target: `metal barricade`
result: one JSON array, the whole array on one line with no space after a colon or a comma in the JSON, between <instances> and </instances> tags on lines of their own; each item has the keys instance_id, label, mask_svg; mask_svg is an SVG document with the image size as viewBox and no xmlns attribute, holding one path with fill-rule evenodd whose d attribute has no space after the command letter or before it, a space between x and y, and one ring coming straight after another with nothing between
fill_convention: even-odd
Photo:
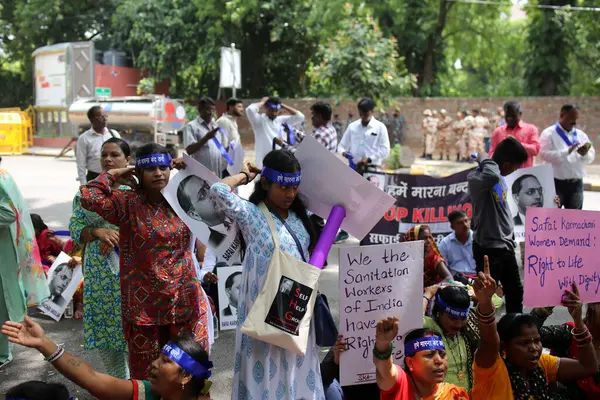
<instances>
[{"instance_id":1,"label":"metal barricade","mask_svg":"<svg viewBox=\"0 0 600 400\"><path fill-rule=\"evenodd\" d=\"M31 116L31 112L27 110L23 111L17 108L11 108L7 109L0 109L0 154L9 155L18 155L23 154L24 150L33 144L33 128Z\"/></svg>"}]
</instances>

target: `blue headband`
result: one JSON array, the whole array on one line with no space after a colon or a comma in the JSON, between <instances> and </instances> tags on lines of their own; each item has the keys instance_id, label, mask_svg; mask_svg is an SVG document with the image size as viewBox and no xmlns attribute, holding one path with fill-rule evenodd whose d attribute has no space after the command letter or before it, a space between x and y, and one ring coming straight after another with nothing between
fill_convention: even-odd
<instances>
[{"instance_id":1,"label":"blue headband","mask_svg":"<svg viewBox=\"0 0 600 400\"><path fill-rule=\"evenodd\" d=\"M285 173L263 166L261 171L261 175L271 182L284 186L292 186L299 185L301 181L301 172L293 173Z\"/></svg>"},{"instance_id":2,"label":"blue headband","mask_svg":"<svg viewBox=\"0 0 600 400\"><path fill-rule=\"evenodd\" d=\"M427 336L405 343L404 347L405 351L405 356L412 356L416 353L420 351L433 350L446 350L443 341L441 337L437 336Z\"/></svg>"},{"instance_id":3,"label":"blue headband","mask_svg":"<svg viewBox=\"0 0 600 400\"><path fill-rule=\"evenodd\" d=\"M273 110L280 110L281 106L281 104L275 104L267 101L266 104L266 106Z\"/></svg>"},{"instance_id":4,"label":"blue headband","mask_svg":"<svg viewBox=\"0 0 600 400\"><path fill-rule=\"evenodd\" d=\"M449 305L442 300L439 292L436 296L436 304L438 304L442 311L447 313L451 316L455 318L463 319L467 319L470 311L470 306L465 309L456 308Z\"/></svg>"},{"instance_id":5,"label":"blue headband","mask_svg":"<svg viewBox=\"0 0 600 400\"><path fill-rule=\"evenodd\" d=\"M212 375L210 370L213 366L212 361L207 361L206 365L195 360L182 350L175 344L169 341L162 349L162 353L180 366L181 368L197 378L203 379L207 379Z\"/></svg>"},{"instance_id":6,"label":"blue headband","mask_svg":"<svg viewBox=\"0 0 600 400\"><path fill-rule=\"evenodd\" d=\"M170 167L172 159L170 154L164 154L150 154L139 157L136 158L136 168L147 168L161 166L165 166Z\"/></svg>"},{"instance_id":7,"label":"blue headband","mask_svg":"<svg viewBox=\"0 0 600 400\"><path fill-rule=\"evenodd\" d=\"M353 161L353 157L351 153L347 152L346 153L346 157L349 163L350 168L354 170L356 170L356 165Z\"/></svg>"}]
</instances>

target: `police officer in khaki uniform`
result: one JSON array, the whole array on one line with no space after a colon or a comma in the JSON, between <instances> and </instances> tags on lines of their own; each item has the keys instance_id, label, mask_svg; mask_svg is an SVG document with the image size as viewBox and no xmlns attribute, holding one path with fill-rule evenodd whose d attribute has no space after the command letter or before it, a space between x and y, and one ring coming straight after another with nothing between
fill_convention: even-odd
<instances>
[{"instance_id":1,"label":"police officer in khaki uniform","mask_svg":"<svg viewBox=\"0 0 600 400\"><path fill-rule=\"evenodd\" d=\"M440 113L440 118L437 125L438 131L438 142L437 146L440 152L440 160L443 160L445 155L447 160L450 160L451 139L452 133L451 127L452 123L452 118L448 114L447 110L441 108Z\"/></svg>"},{"instance_id":2,"label":"police officer in khaki uniform","mask_svg":"<svg viewBox=\"0 0 600 400\"><path fill-rule=\"evenodd\" d=\"M456 152L457 156L457 161L463 162L468 161L467 146L467 137L466 130L465 117L466 113L463 111L458 111L456 115L457 115L457 119L452 123L452 130L454 134L454 148Z\"/></svg>"},{"instance_id":3,"label":"police officer in khaki uniform","mask_svg":"<svg viewBox=\"0 0 600 400\"><path fill-rule=\"evenodd\" d=\"M468 150L470 154L474 153L485 152L484 143L484 137L486 133L486 119L482 117L478 109L474 109L471 114L472 118L472 127L469 133Z\"/></svg>"},{"instance_id":4,"label":"police officer in khaki uniform","mask_svg":"<svg viewBox=\"0 0 600 400\"><path fill-rule=\"evenodd\" d=\"M433 114L430 109L426 109L423 113L424 117L422 125L424 132L425 145L424 151L425 159L432 160L432 155L435 149L435 135L437 131L437 121L433 118Z\"/></svg>"}]
</instances>

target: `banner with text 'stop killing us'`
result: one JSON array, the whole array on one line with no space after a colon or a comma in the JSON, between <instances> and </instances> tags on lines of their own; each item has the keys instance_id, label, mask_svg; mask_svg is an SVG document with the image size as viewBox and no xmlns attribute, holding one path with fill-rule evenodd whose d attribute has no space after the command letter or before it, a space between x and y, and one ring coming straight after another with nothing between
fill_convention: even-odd
<instances>
[{"instance_id":1,"label":"banner with text 'stop killing us'","mask_svg":"<svg viewBox=\"0 0 600 400\"><path fill-rule=\"evenodd\" d=\"M401 242L404 234L414 225L423 224L429 225L432 233L437 242L452 231L447 218L452 211L459 209L465 212L468 218L472 219L472 206L468 188L467 179L470 169L445 177L437 177L425 175L398 174L381 172L368 172L364 174L365 178L396 199L395 205L391 207L365 238L361 241L361 245L387 244Z\"/></svg>"}]
</instances>

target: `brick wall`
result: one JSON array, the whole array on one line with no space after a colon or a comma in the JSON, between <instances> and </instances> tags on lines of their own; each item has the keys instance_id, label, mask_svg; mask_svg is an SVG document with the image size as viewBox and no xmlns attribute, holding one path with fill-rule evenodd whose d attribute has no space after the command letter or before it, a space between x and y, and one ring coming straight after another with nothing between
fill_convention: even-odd
<instances>
[{"instance_id":1,"label":"brick wall","mask_svg":"<svg viewBox=\"0 0 600 400\"><path fill-rule=\"evenodd\" d=\"M580 118L578 122L579 128L586 132L596 146L600 143L600 97L525 97L516 99L522 104L523 112L523 120L536 125L540 132L558 119L561 106L566 103L577 103L581 109ZM447 109L453 118L457 110L461 109L486 108L495 113L496 108L503 105L506 101L515 99L511 98L398 98L398 104L399 108L404 116L407 126L404 133L404 143L410 146L419 155L422 151L422 130L421 125L423 117L422 113L424 109ZM294 99L283 101L294 108L298 109L304 113L307 119L307 129L312 129L310 122L310 106L318 99ZM334 106L334 114L339 114L342 120L347 120L349 111L354 114L354 118L359 118L355 101L344 101ZM244 144L253 145L253 134L247 118L240 118L239 127ZM259 100L244 100L245 106ZM389 109L390 117L394 109ZM597 161L600 164L600 157L596 157ZM375 116L380 116L378 111ZM336 102L330 101L332 105Z\"/></svg>"}]
</instances>

